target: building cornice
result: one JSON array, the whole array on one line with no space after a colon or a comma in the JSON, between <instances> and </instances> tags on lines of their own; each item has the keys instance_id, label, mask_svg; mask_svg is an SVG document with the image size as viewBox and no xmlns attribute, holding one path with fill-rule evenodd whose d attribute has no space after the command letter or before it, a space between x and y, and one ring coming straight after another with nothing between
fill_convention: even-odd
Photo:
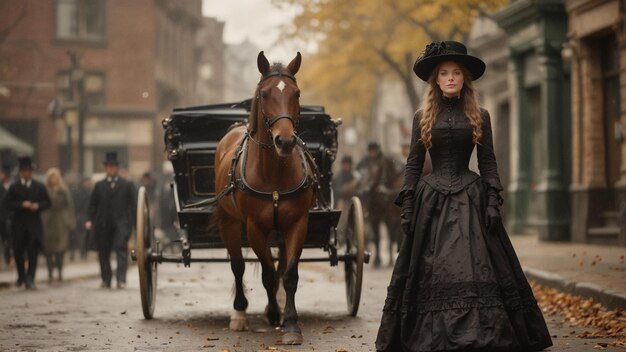
<instances>
[{"instance_id":1,"label":"building cornice","mask_svg":"<svg viewBox=\"0 0 626 352\"><path fill-rule=\"evenodd\" d=\"M539 20L543 18L547 18L550 14L557 13L561 14L565 12L563 0L517 0L498 12L494 13L493 17L500 27L504 29L508 33L513 32L531 22Z\"/></svg>"}]
</instances>

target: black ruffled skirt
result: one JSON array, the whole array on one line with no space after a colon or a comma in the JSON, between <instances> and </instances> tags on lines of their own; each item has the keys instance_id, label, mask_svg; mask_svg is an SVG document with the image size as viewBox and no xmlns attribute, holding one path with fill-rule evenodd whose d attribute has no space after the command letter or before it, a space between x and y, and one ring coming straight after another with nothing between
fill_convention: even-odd
<instances>
[{"instance_id":1,"label":"black ruffled skirt","mask_svg":"<svg viewBox=\"0 0 626 352\"><path fill-rule=\"evenodd\" d=\"M419 183L416 194L413 224L413 236L405 236L393 272L375 347L380 351L537 351L551 346L552 342L544 319L522 270L505 229L500 223L487 231L484 219L487 199L484 185L479 179L455 194L441 194L422 179Z\"/></svg>"}]
</instances>

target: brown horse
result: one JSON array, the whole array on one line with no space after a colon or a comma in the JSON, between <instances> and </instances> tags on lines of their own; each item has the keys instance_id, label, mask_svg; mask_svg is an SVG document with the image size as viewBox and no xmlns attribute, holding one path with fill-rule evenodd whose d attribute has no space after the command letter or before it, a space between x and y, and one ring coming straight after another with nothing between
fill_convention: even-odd
<instances>
[{"instance_id":1,"label":"brown horse","mask_svg":"<svg viewBox=\"0 0 626 352\"><path fill-rule=\"evenodd\" d=\"M261 51L257 59L257 66L262 76L256 89L247 126L235 127L226 134L217 146L215 163L216 189L228 195L221 198L218 203L217 212L220 235L230 255L231 268L235 277L235 289L234 312L230 320L230 329L235 330L247 330L246 308L248 304L244 291L242 280L245 268L241 247L242 227L245 226L248 242L258 258L262 267L262 281L268 297L266 316L270 324L279 325L281 316L276 295L281 272L286 295L283 319L283 344L302 344L302 338L294 299L298 281L298 263L307 233L309 210L315 201L314 180L303 151L305 147L295 134L300 109L299 100L300 92L295 79L301 63L300 52L286 67L278 63L271 65ZM275 267L269 242L271 235L280 234L281 241L278 272Z\"/></svg>"}]
</instances>

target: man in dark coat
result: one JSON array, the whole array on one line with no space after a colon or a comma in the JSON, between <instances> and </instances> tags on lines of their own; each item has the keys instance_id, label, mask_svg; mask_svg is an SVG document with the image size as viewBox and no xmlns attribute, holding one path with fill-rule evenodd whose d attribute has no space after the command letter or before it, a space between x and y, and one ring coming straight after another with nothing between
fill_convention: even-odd
<instances>
[{"instance_id":1,"label":"man in dark coat","mask_svg":"<svg viewBox=\"0 0 626 352\"><path fill-rule=\"evenodd\" d=\"M29 157L19 158L19 179L11 185L5 198L4 204L8 210L13 212L11 224L11 233L13 241L15 259L18 275L18 286L24 283L27 289L35 289L34 282L37 264L38 252L41 244L42 230L41 211L50 207L51 203L45 187L42 183L32 179L33 169L32 162ZM28 272L25 271L24 253L28 253Z\"/></svg>"},{"instance_id":2,"label":"man in dark coat","mask_svg":"<svg viewBox=\"0 0 626 352\"><path fill-rule=\"evenodd\" d=\"M85 226L88 231L93 229L97 244L101 271L102 288L111 288L112 272L110 262L110 255L112 250L116 252L117 265L116 272L117 288L126 288L126 274L128 262L128 243L135 220L136 214L136 193L133 183L119 176L119 164L116 152L107 152L104 164L106 178L96 183L90 198Z\"/></svg>"}]
</instances>

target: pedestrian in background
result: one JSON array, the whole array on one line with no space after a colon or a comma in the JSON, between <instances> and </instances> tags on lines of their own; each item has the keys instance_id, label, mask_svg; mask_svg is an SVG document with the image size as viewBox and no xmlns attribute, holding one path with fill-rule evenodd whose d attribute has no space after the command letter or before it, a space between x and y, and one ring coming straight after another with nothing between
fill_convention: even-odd
<instances>
[{"instance_id":1,"label":"pedestrian in background","mask_svg":"<svg viewBox=\"0 0 626 352\"><path fill-rule=\"evenodd\" d=\"M27 289L35 289L35 278L38 254L41 244L42 230L41 211L50 207L50 201L44 185L40 182L32 178L33 170L32 160L28 157L19 158L19 179L12 184L7 193L4 204L8 210L13 212L11 219L11 235L13 242L15 259L18 276L17 284L19 288L23 283ZM26 272L24 255L26 251L28 258L28 272Z\"/></svg>"},{"instance_id":2,"label":"pedestrian in background","mask_svg":"<svg viewBox=\"0 0 626 352\"><path fill-rule=\"evenodd\" d=\"M57 168L51 168L46 172L45 186L49 196L51 204L50 208L44 210L41 214L43 226L43 236L42 246L46 259L48 274L48 282L52 284L53 278L53 271L55 267L58 271L58 280L62 282L64 255L69 245L71 233L76 226L76 220L74 210L74 204L70 192L62 178L60 172Z\"/></svg>"},{"instance_id":3,"label":"pedestrian in background","mask_svg":"<svg viewBox=\"0 0 626 352\"><path fill-rule=\"evenodd\" d=\"M359 183L361 180L361 174L353 168L353 159L349 154L342 157L340 164L340 170L333 176L332 185L337 210L338 209L344 211L351 198L357 195L358 191Z\"/></svg>"},{"instance_id":4,"label":"pedestrian in background","mask_svg":"<svg viewBox=\"0 0 626 352\"><path fill-rule=\"evenodd\" d=\"M96 183L90 199L85 227L88 231L93 229L97 245L102 279L101 288L111 288L112 272L110 262L111 251L115 251L117 263L116 271L117 289L126 288L126 275L128 263L128 243L136 216L136 192L133 183L120 176L120 168L116 152L107 152L105 157L104 166L106 178Z\"/></svg>"},{"instance_id":5,"label":"pedestrian in background","mask_svg":"<svg viewBox=\"0 0 626 352\"><path fill-rule=\"evenodd\" d=\"M87 231L83 225L87 220L87 212L93 184L89 177L82 177L78 174L78 180L75 185L70 186L70 191L75 209L75 213L76 223L81 225L75 228L72 232L70 247L70 260L73 261L77 253L83 261L87 255L87 251L88 247L87 242L88 235ZM90 249L95 249L95 247Z\"/></svg>"},{"instance_id":6,"label":"pedestrian in background","mask_svg":"<svg viewBox=\"0 0 626 352\"><path fill-rule=\"evenodd\" d=\"M364 207L367 213L366 219L369 223L372 235L368 237L369 242L373 242L375 249L373 255L373 263L374 267L381 267L381 253L380 248L381 238L380 225L384 223L387 229L389 239L388 246L390 257L390 264L393 260L393 245L402 235L393 231L399 228L399 222L397 218L397 210L392 204L395 194L392 187L397 177L397 173L393 159L383 154L380 145L376 142L371 141L367 147L367 154L357 165L357 171L363 175L361 194L364 201ZM394 223L398 224L396 227Z\"/></svg>"},{"instance_id":7,"label":"pedestrian in background","mask_svg":"<svg viewBox=\"0 0 626 352\"><path fill-rule=\"evenodd\" d=\"M2 247L3 260L6 265L9 265L12 257L12 244L10 238L10 232L9 223L10 213L4 204L5 197L11 185L11 167L8 165L2 165L0 172L0 239Z\"/></svg>"},{"instance_id":8,"label":"pedestrian in background","mask_svg":"<svg viewBox=\"0 0 626 352\"><path fill-rule=\"evenodd\" d=\"M459 42L448 41L429 44L414 66L415 75L429 84L423 102L413 119L412 140L405 170L405 185L395 201L402 208L401 223L405 234L388 289L375 348L380 351L536 351L552 346L552 342L546 324L503 225L499 210L503 200L499 194L502 190L494 154L489 113L479 106L473 82L484 74L485 64L481 59L467 54L467 48ZM468 166L473 149L476 148L480 175L469 170ZM426 152L431 155L433 168L430 175L422 176Z\"/></svg>"}]
</instances>

